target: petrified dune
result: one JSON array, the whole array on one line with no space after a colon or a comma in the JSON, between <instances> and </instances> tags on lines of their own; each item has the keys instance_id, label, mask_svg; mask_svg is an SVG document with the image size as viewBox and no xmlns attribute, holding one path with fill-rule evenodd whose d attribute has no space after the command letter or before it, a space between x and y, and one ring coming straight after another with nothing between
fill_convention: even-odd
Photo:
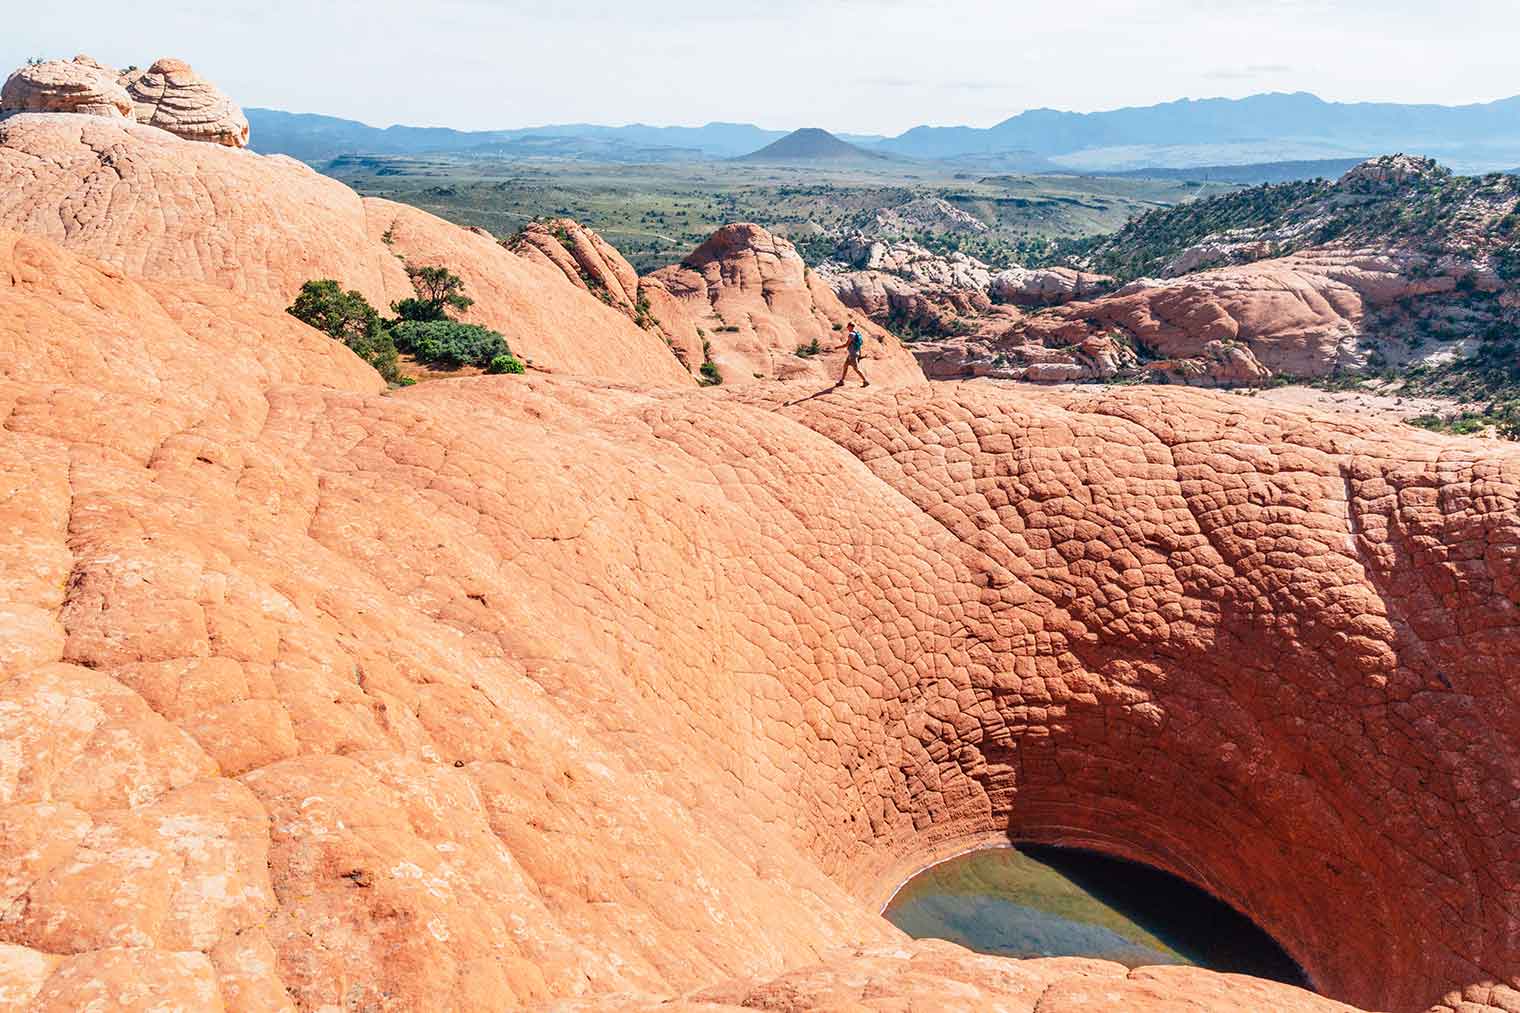
<instances>
[{"instance_id":1,"label":"petrified dune","mask_svg":"<svg viewBox=\"0 0 1520 1013\"><path fill-rule=\"evenodd\" d=\"M1466 987L1475 1010L1513 1007L1516 926L1502 899L1514 892L1514 657L1520 581L1520 454L1190 392L1059 393L973 383L796 400L797 385L728 392L638 391L549 378L457 380L390 393L344 349L274 311L210 285L151 286L29 237L0 240L0 464L8 529L1 610L11 631L0 680L0 978L9 1001L60 1011L106 997L203 1009L362 1007L640 1009L683 995L688 1007L1078 1009L1094 995L1130 1009L1339 1009L1304 992L1207 972L983 959L938 943L909 944L874 913L894 884L924 861L1003 834L1101 847L1174 870L1234 903L1275 934L1328 994L1373 1008L1421 1010Z\"/></svg>"},{"instance_id":2,"label":"petrified dune","mask_svg":"<svg viewBox=\"0 0 1520 1013\"><path fill-rule=\"evenodd\" d=\"M184 139L240 148L247 146L250 132L248 122L241 109L226 95L198 74L184 61L167 58L157 60L146 70L124 71L119 80L133 101L136 121L166 130Z\"/></svg>"},{"instance_id":3,"label":"petrified dune","mask_svg":"<svg viewBox=\"0 0 1520 1013\"><path fill-rule=\"evenodd\" d=\"M329 277L361 292L379 308L413 293L404 263L443 263L462 276L476 304L464 318L500 330L516 352L553 371L641 384L691 385L690 376L659 339L583 291L571 287L558 272L515 256L488 239L415 209L379 199L369 199L291 159L188 140L132 122L68 114L18 114L0 121L0 226L50 238L69 249L117 266L131 276L162 282L184 280L219 285L272 308L285 308L306 280Z\"/></svg>"}]
</instances>

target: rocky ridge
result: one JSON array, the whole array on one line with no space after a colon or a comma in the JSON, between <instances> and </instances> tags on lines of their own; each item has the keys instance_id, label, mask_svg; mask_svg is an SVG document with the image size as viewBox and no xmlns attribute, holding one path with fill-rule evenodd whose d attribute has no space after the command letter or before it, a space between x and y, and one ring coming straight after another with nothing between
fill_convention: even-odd
<instances>
[{"instance_id":1,"label":"rocky ridge","mask_svg":"<svg viewBox=\"0 0 1520 1013\"><path fill-rule=\"evenodd\" d=\"M1105 334L1132 342L1144 352L1143 372L1155 378L1209 386L1254 385L1277 377L1314 378L1336 375L1401 375L1487 354L1485 347L1515 325L1514 264L1520 264L1514 231L1520 188L1511 177L1458 178L1429 160L1397 155L1370 160L1333 183L1300 183L1258 188L1153 213L1110 238L1099 240L1082 255L1085 263L1136 279L1110 296L1074 302L1028 320L1024 325L968 354L967 362L1003 353L1022 361L1018 350L1033 344L1070 346Z\"/></svg>"},{"instance_id":2,"label":"rocky ridge","mask_svg":"<svg viewBox=\"0 0 1520 1013\"><path fill-rule=\"evenodd\" d=\"M1502 360L1502 334L1515 326L1516 297L1510 291L1520 257L1515 226L1520 186L1508 177L1458 178L1429 160L1400 155L1369 160L1336 181L1269 185L1153 212L1113 235L1078 244L1063 278L1046 270L1019 286L1012 271L995 301L1018 304L1031 312L965 319L913 347L929 375L942 378L986 375L1039 381L1131 378L1209 386L1253 386L1285 378L1309 379L1347 375L1400 377L1409 372L1449 370L1463 360ZM898 303L934 292L933 285L899 278ZM867 304L879 305L870 284L851 278L840 283ZM1089 354L1125 345L1133 355Z\"/></svg>"}]
</instances>

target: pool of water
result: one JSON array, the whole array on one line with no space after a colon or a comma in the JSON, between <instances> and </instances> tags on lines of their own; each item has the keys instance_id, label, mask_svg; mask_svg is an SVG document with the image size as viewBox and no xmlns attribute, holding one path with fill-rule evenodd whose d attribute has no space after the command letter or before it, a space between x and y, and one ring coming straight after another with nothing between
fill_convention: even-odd
<instances>
[{"instance_id":1,"label":"pool of water","mask_svg":"<svg viewBox=\"0 0 1520 1013\"><path fill-rule=\"evenodd\" d=\"M1235 910L1175 877L1151 868L1083 851L1045 847L1025 846L974 851L925 870L905 884L885 909L885 918L915 938L945 938L982 953L1017 957L1080 956L1108 959L1133 967L1160 964L1185 964L1273 979L1305 987L1310 985L1299 967L1268 935Z\"/></svg>"}]
</instances>

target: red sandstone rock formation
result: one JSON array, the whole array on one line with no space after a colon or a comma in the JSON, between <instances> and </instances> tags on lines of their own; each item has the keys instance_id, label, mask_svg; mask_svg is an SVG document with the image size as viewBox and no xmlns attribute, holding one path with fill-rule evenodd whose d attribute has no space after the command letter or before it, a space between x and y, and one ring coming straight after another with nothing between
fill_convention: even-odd
<instances>
[{"instance_id":1,"label":"red sandstone rock formation","mask_svg":"<svg viewBox=\"0 0 1520 1013\"><path fill-rule=\"evenodd\" d=\"M619 251L594 231L570 219L558 218L529 224L505 244L507 248L529 259L557 269L574 285L595 295L631 317L637 316L639 278L637 273Z\"/></svg>"},{"instance_id":2,"label":"red sandstone rock formation","mask_svg":"<svg viewBox=\"0 0 1520 1013\"><path fill-rule=\"evenodd\" d=\"M240 148L248 146L249 125L240 107L211 83L198 75L183 60L158 59L147 71L124 72L119 81L133 101L138 122L166 130L182 138Z\"/></svg>"},{"instance_id":3,"label":"red sandstone rock formation","mask_svg":"<svg viewBox=\"0 0 1520 1013\"><path fill-rule=\"evenodd\" d=\"M0 603L10 635L0 665L0 983L19 1003L60 1011L130 990L143 1004L240 1009L376 1004L492 1010L523 1003L646 1009L665 998L782 1010L845 1005L1078 1010L1084 996L1129 1009L1336 1009L1301 992L1206 972L974 958L940 944L905 944L876 908L907 872L968 844L1014 836L1097 847L1171 869L1230 901L1276 935L1329 995L1376 1009L1506 1009L1516 993L1512 806L1518 700L1503 675L1520 632L1520 453L1176 389L1073 394L977 383L795 398L806 386L650 393L550 378L478 378L390 392L343 347L221 286L142 283L28 237L0 242L0 469L6 525Z\"/></svg>"},{"instance_id":4,"label":"red sandstone rock formation","mask_svg":"<svg viewBox=\"0 0 1520 1013\"><path fill-rule=\"evenodd\" d=\"M692 380L661 341L600 301L568 284L558 272L512 255L490 240L420 211L379 199L363 199L346 187L289 158L259 156L213 144L194 143L130 122L64 114L19 114L0 122L0 225L44 236L73 250L120 267L131 276L156 281L183 280L216 284L274 308L284 308L306 280L329 277L364 294L379 309L413 294L404 263L444 264L462 276L475 305L464 318L501 330L516 351L544 369L636 383L689 385Z\"/></svg>"},{"instance_id":5,"label":"red sandstone rock formation","mask_svg":"<svg viewBox=\"0 0 1520 1013\"><path fill-rule=\"evenodd\" d=\"M864 315L848 310L825 282L809 269L790 243L751 223L725 226L680 264L658 270L644 279L640 291L648 303L650 313L683 362L696 372L704 361L714 362L725 384L746 385L757 379L797 379L822 384L833 383L841 374L845 328L852 318L867 336L863 370L871 382L894 385L923 379L922 371L898 339L870 322ZM810 349L817 342L818 354L797 355L799 349Z\"/></svg>"},{"instance_id":6,"label":"red sandstone rock formation","mask_svg":"<svg viewBox=\"0 0 1520 1013\"><path fill-rule=\"evenodd\" d=\"M1277 375L1315 377L1367 365L1370 355L1395 352L1399 315L1413 299L1456 290L1464 272L1427 275L1403 255L1327 250L1184 275L1175 279L1138 281L1114 293L1023 316L1000 332L979 331L964 342L942 342L916 349L931 375L945 377L984 375L986 361L1001 356L1008 364L1002 375L1012 378L1039 379L1042 350L1072 350L1092 340L1120 337L1162 357L1145 368L1177 382L1203 386L1251 385ZM1108 379L1116 372L1086 368L1079 357L1073 360L1083 378ZM1469 278L1474 285L1493 290L1493 279ZM1381 313L1379 328L1366 326L1372 313Z\"/></svg>"}]
</instances>

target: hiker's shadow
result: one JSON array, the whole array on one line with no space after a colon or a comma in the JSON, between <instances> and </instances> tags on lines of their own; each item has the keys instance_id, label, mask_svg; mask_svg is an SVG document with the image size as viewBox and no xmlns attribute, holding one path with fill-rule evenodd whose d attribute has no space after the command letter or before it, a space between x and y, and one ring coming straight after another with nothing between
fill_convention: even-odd
<instances>
[{"instance_id":1,"label":"hiker's shadow","mask_svg":"<svg viewBox=\"0 0 1520 1013\"><path fill-rule=\"evenodd\" d=\"M812 394L792 402L787 402L782 406L789 407L797 405L813 400L842 389L841 385L832 385Z\"/></svg>"}]
</instances>

